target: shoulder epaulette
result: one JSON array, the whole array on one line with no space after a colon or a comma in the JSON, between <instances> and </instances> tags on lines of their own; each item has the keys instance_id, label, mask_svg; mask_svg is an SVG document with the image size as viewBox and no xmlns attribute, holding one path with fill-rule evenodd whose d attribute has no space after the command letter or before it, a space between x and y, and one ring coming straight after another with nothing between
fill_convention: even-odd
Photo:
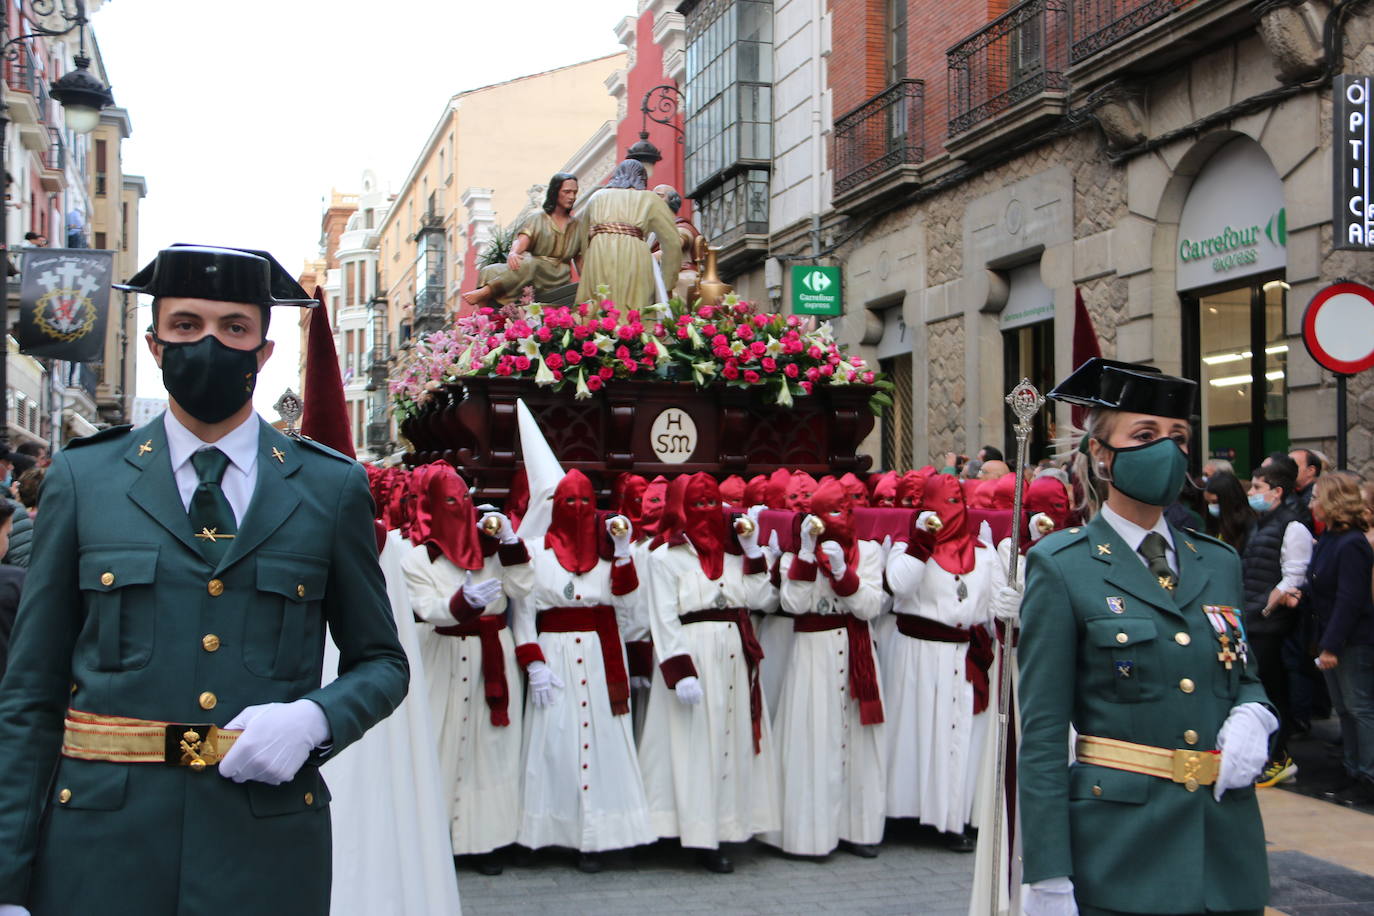
<instances>
[{"instance_id":1,"label":"shoulder epaulette","mask_svg":"<svg viewBox=\"0 0 1374 916\"><path fill-rule=\"evenodd\" d=\"M106 428L88 436L75 438L66 443L65 448L77 448L117 438L127 433L134 428L132 424L126 424Z\"/></svg>"},{"instance_id":2,"label":"shoulder epaulette","mask_svg":"<svg viewBox=\"0 0 1374 916\"><path fill-rule=\"evenodd\" d=\"M351 464L356 463L356 459L350 457L322 443L303 435L298 434L287 437L294 441L309 447L314 450L325 455L344 461Z\"/></svg>"},{"instance_id":3,"label":"shoulder epaulette","mask_svg":"<svg viewBox=\"0 0 1374 916\"><path fill-rule=\"evenodd\" d=\"M1031 548L1041 550L1047 553L1057 552L1086 538L1086 526L1074 526L1069 528L1052 532L1044 537Z\"/></svg>"}]
</instances>

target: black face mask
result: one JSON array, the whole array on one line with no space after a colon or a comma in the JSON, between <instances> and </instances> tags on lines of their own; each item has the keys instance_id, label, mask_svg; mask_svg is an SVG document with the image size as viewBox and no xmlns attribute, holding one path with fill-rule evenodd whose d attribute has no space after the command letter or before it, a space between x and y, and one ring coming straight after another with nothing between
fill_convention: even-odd
<instances>
[{"instance_id":1,"label":"black face mask","mask_svg":"<svg viewBox=\"0 0 1374 916\"><path fill-rule=\"evenodd\" d=\"M254 391L258 372L257 353L266 345L265 341L249 351L228 347L212 334L193 342L169 342L155 336L154 340L163 346L162 371L164 384L170 396L194 418L208 424L218 423L230 417L247 403Z\"/></svg>"}]
</instances>

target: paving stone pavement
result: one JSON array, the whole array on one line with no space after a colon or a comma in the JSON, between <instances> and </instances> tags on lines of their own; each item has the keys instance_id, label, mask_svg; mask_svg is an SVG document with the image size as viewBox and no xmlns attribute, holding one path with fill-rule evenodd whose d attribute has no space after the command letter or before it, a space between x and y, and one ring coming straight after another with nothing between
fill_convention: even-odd
<instances>
[{"instance_id":1,"label":"paving stone pavement","mask_svg":"<svg viewBox=\"0 0 1374 916\"><path fill-rule=\"evenodd\" d=\"M692 854L669 842L609 856L605 872L587 875L576 870L574 853L549 849L535 854L529 864L507 865L504 875L487 877L465 869L458 874L461 900L465 916L582 916L639 916L656 913L756 916L809 913L895 916L916 913L932 916L966 916L974 856L948 851L934 832L895 830L890 831L877 859L862 859L841 850L819 861L790 857L756 843L726 847L736 867L732 875L714 875L698 867Z\"/></svg>"}]
</instances>

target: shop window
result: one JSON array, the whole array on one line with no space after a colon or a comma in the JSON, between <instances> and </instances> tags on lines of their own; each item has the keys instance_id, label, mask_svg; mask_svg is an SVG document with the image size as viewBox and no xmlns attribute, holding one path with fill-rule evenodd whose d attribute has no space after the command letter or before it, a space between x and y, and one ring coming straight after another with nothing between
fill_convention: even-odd
<instances>
[{"instance_id":1,"label":"shop window","mask_svg":"<svg viewBox=\"0 0 1374 916\"><path fill-rule=\"evenodd\" d=\"M1054 388L1054 321L1047 320L1004 331L1004 392L1010 392L1023 378L1027 378L1042 394ZM1042 409L1034 416L1031 435L1027 447L1027 461L1032 464L1052 456L1056 431L1053 410ZM1017 444L1014 426L1017 421L1008 404L1004 409L1004 425L1005 433L1003 451L1009 465L1014 464L1017 451Z\"/></svg>"},{"instance_id":2,"label":"shop window","mask_svg":"<svg viewBox=\"0 0 1374 916\"><path fill-rule=\"evenodd\" d=\"M1201 294L1184 296L1187 327L1186 369L1190 377L1199 380L1201 418L1199 463L1207 457L1221 457L1233 462L1238 475L1244 477L1271 452L1288 450L1287 397L1287 371L1288 345L1284 333L1287 284L1278 278Z\"/></svg>"}]
</instances>

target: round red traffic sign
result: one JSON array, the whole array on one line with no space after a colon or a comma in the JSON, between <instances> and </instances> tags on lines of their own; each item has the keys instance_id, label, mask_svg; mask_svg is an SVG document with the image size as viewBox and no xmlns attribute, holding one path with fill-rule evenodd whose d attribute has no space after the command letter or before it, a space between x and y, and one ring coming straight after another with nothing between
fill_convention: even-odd
<instances>
[{"instance_id":1,"label":"round red traffic sign","mask_svg":"<svg viewBox=\"0 0 1374 916\"><path fill-rule=\"evenodd\" d=\"M1341 375L1354 375L1374 366L1374 289L1355 282L1339 282L1324 288L1312 299L1303 316L1302 334L1308 353L1324 368Z\"/></svg>"}]
</instances>

